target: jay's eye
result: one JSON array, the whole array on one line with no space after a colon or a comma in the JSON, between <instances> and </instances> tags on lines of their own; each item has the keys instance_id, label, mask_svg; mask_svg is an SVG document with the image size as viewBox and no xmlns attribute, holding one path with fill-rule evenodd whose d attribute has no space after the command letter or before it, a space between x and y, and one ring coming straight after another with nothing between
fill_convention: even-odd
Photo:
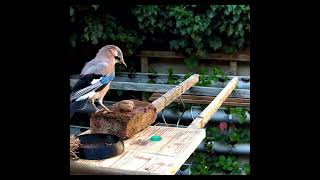
<instances>
[{"instance_id":1,"label":"jay's eye","mask_svg":"<svg viewBox=\"0 0 320 180\"><path fill-rule=\"evenodd\" d=\"M115 56L115 59L120 60L121 58L119 56Z\"/></svg>"}]
</instances>

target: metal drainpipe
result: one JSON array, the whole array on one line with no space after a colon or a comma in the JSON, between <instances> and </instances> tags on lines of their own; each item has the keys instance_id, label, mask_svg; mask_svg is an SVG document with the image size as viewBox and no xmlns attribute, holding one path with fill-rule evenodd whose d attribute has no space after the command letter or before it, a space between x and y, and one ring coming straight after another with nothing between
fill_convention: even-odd
<instances>
[{"instance_id":1,"label":"metal drainpipe","mask_svg":"<svg viewBox=\"0 0 320 180\"><path fill-rule=\"evenodd\" d=\"M213 122L222 122L227 121L233 123L238 123L239 119L236 117L234 117L231 115L226 114L223 109L219 109L211 118L210 121ZM175 121L179 118L180 114L176 114L173 110L167 108L167 109L164 110L164 115L166 120L170 122ZM191 110L187 110L183 115L181 118L180 122L187 121L192 122ZM193 107L192 110L192 114L195 119L201 112L201 111L200 107ZM250 123L250 115L247 111L247 118L245 122L246 123ZM161 112L157 114L157 118L162 119L162 117Z\"/></svg>"}]
</instances>

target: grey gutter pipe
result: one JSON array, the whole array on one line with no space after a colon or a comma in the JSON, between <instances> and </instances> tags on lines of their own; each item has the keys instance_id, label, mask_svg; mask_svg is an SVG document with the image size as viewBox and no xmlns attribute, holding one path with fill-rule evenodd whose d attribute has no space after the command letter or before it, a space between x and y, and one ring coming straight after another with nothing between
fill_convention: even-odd
<instances>
[{"instance_id":1,"label":"grey gutter pipe","mask_svg":"<svg viewBox=\"0 0 320 180\"><path fill-rule=\"evenodd\" d=\"M210 121L213 122L226 122L237 123L239 122L239 118L231 115L226 114L224 111L224 109L220 109L211 117ZM193 120L193 118L196 118L201 112L201 108L199 107L192 107L192 116L191 114L191 110L189 110L185 111L185 112L181 118L180 122L187 121L188 121L191 123ZM181 113L178 114L173 111L173 110L167 108L163 111L165 119L170 122L171 121L177 121L181 114ZM246 116L247 114L247 118L245 121L245 123L250 123L250 115L247 111ZM162 118L162 112L160 112L157 114L157 118L163 119Z\"/></svg>"}]
</instances>

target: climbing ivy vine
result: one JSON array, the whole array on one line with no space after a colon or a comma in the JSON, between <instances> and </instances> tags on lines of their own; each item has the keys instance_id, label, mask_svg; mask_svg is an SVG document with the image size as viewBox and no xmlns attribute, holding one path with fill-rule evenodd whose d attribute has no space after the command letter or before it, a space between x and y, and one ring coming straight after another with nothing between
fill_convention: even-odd
<instances>
[{"instance_id":1,"label":"climbing ivy vine","mask_svg":"<svg viewBox=\"0 0 320 180\"><path fill-rule=\"evenodd\" d=\"M247 5L140 5L129 7L124 11L128 10L125 19L118 14L109 13L109 9L101 5L74 5L70 7L70 23L71 27L70 42L71 46L75 47L80 43L90 43L93 45L106 42L112 42L119 44L131 54L135 52L138 48L149 49L151 44L155 45L161 50L165 49L190 54L194 53L198 56L204 56L209 52L223 51L229 53L233 53L242 48L247 47L249 40L250 18L250 7Z\"/></svg>"}]
</instances>

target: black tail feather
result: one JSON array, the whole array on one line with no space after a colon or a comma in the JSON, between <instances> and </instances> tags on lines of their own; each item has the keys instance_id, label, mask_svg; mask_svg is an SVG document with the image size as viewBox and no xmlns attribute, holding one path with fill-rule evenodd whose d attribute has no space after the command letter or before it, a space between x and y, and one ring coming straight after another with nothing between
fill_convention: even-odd
<instances>
[{"instance_id":1,"label":"black tail feather","mask_svg":"<svg viewBox=\"0 0 320 180\"><path fill-rule=\"evenodd\" d=\"M84 108L88 101L87 98L86 100L76 101L70 103L70 119L71 119L77 110Z\"/></svg>"}]
</instances>

